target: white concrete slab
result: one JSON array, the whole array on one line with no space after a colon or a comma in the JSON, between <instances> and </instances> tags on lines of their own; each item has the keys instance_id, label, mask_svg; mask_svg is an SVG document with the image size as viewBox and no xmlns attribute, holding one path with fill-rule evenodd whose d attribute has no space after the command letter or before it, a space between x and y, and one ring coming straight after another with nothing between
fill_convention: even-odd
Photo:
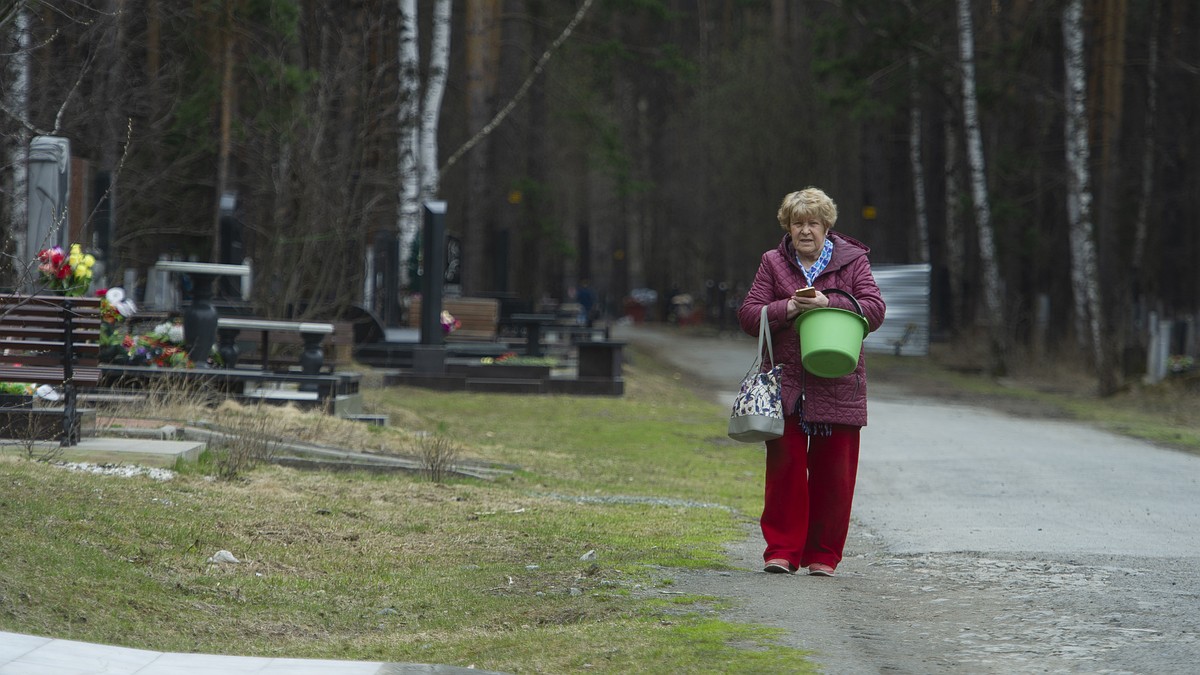
<instances>
[{"instance_id":1,"label":"white concrete slab","mask_svg":"<svg viewBox=\"0 0 1200 675\"><path fill-rule=\"evenodd\" d=\"M172 468L178 459L195 462L206 445L202 442L192 441L107 437L85 437L76 445L61 449L57 456L61 461L74 462L87 462L101 464L133 464L161 468ZM37 446L43 453L58 449L58 442L38 442Z\"/></svg>"},{"instance_id":2,"label":"white concrete slab","mask_svg":"<svg viewBox=\"0 0 1200 675\"><path fill-rule=\"evenodd\" d=\"M362 661L282 658L164 652L49 638L0 631L0 675L235 675L241 673L252 673L256 675L398 675L424 673L436 675L486 675L491 672L452 666Z\"/></svg>"}]
</instances>

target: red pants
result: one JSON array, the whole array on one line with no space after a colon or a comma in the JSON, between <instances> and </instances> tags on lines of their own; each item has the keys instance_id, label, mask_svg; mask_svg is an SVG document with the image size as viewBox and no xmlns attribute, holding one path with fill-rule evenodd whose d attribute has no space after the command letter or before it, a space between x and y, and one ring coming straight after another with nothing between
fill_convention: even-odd
<instances>
[{"instance_id":1,"label":"red pants","mask_svg":"<svg viewBox=\"0 0 1200 675\"><path fill-rule=\"evenodd\" d=\"M760 522L766 545L764 560L783 557L795 568L806 567L814 563L823 563L835 568L841 560L848 530L859 455L860 427L833 424L831 436L806 436L796 416L786 416L784 436L767 443L764 510Z\"/></svg>"}]
</instances>

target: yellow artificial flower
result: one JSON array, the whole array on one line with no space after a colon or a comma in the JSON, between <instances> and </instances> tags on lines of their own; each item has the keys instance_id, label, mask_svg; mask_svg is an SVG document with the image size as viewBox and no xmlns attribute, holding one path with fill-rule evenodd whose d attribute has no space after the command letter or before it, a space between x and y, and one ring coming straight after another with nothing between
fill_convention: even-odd
<instances>
[{"instance_id":1,"label":"yellow artificial flower","mask_svg":"<svg viewBox=\"0 0 1200 675\"><path fill-rule=\"evenodd\" d=\"M84 264L90 267L94 266L95 262L95 257L91 254L86 254L83 259Z\"/></svg>"}]
</instances>

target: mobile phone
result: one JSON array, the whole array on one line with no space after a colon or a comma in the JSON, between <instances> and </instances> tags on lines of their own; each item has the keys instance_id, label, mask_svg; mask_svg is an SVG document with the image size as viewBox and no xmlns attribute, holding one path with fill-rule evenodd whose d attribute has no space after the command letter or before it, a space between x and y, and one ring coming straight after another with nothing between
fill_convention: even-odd
<instances>
[{"instance_id":1,"label":"mobile phone","mask_svg":"<svg viewBox=\"0 0 1200 675\"><path fill-rule=\"evenodd\" d=\"M816 296L816 290L813 286L809 286L804 288L795 290L795 295L801 297L812 298Z\"/></svg>"}]
</instances>

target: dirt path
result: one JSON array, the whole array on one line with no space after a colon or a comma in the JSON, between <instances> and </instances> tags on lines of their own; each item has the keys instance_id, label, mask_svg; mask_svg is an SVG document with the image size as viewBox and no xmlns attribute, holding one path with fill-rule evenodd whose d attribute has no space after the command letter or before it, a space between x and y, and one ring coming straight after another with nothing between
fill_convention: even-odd
<instances>
[{"instance_id":1,"label":"dirt path","mask_svg":"<svg viewBox=\"0 0 1200 675\"><path fill-rule=\"evenodd\" d=\"M761 537L755 526L729 553L735 572L681 572L675 590L732 599L735 607L720 612L723 618L784 628L786 645L814 651L813 659L829 673L1192 673L1200 661L1200 493L1200 458L1058 421L1016 416L914 396L898 386L872 382L871 422L865 431L854 518L845 558L834 579L761 573ZM742 338L688 339L653 329L626 327L617 337L654 349L661 359L715 383L736 383L752 357L754 343ZM723 402L730 393L715 385L714 398Z\"/></svg>"}]
</instances>

